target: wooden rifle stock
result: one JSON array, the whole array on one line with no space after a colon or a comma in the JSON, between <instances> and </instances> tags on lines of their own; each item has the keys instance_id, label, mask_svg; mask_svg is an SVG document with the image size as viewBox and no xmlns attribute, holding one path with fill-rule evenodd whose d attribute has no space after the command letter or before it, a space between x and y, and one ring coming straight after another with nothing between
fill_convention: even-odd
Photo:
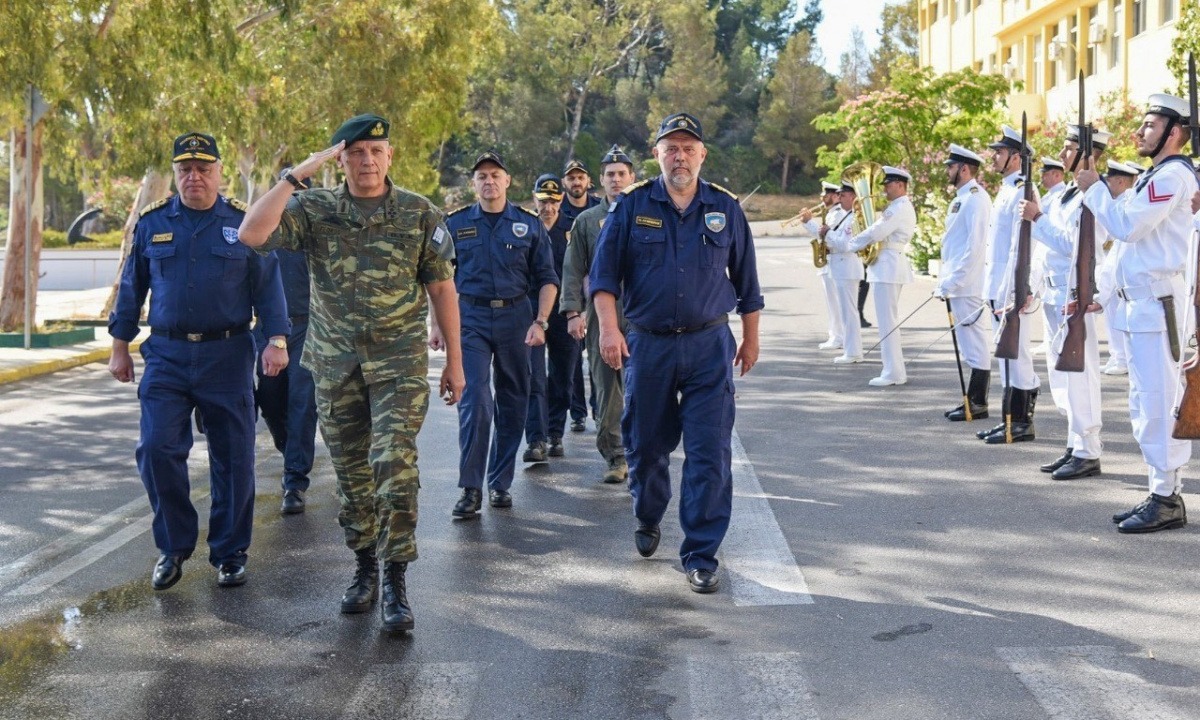
<instances>
[{"instance_id":1,"label":"wooden rifle stock","mask_svg":"<svg viewBox=\"0 0 1200 720\"><path fill-rule=\"evenodd\" d=\"M1185 389L1177 411L1172 436L1180 440L1200 439L1200 349L1197 354L1186 364L1184 373ZM1190 126L1192 142L1191 146L1193 158L1200 155L1200 128L1197 124L1197 77L1194 56L1189 54L1188 64L1189 86L1189 106L1191 111ZM1193 276L1194 292L1193 304L1197 323L1195 332L1198 344L1200 341L1200 251L1197 251L1197 267ZM1192 241L1197 240L1193 234Z\"/></svg>"},{"instance_id":2,"label":"wooden rifle stock","mask_svg":"<svg viewBox=\"0 0 1200 720\"><path fill-rule=\"evenodd\" d=\"M1029 282L1031 258L1031 239L1032 223L1022 218L1019 231L1016 250L1017 254L1013 277L1014 299L1012 308L1005 313L1005 318L1000 336L997 342L995 354L997 358L1013 360L1018 358L1019 350L1020 315L1028 301L1031 292ZM1027 143L1027 118L1023 112L1022 126L1021 172L1024 178L1024 200L1033 201L1032 161L1031 152Z\"/></svg>"},{"instance_id":3,"label":"wooden rifle stock","mask_svg":"<svg viewBox=\"0 0 1200 720\"><path fill-rule=\"evenodd\" d=\"M1094 293L1095 241L1095 219L1091 210L1081 202L1081 207L1076 251L1075 270L1076 281L1074 295L1076 307L1066 320L1066 335L1055 369L1062 372L1083 372L1085 368L1085 351L1087 335L1086 322L1087 307L1091 304ZM1079 136L1076 161L1073 168L1093 161L1093 128L1085 122L1084 113L1085 108L1083 70L1079 74Z\"/></svg>"}]
</instances>

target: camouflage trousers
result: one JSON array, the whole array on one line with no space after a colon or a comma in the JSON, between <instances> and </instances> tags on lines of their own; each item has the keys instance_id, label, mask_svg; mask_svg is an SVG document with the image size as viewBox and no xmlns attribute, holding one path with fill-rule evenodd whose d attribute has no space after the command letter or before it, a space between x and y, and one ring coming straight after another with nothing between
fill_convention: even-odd
<instances>
[{"instance_id":1,"label":"camouflage trousers","mask_svg":"<svg viewBox=\"0 0 1200 720\"><path fill-rule=\"evenodd\" d=\"M360 367L348 376L338 381L316 376L316 397L322 435L329 449L337 478L337 493L340 501L339 524L344 530L347 546L354 551L375 546L380 561L401 562L416 560L417 556L415 538L418 510L417 436L425 419L430 394L428 382L424 374L367 384Z\"/></svg>"},{"instance_id":2,"label":"camouflage trousers","mask_svg":"<svg viewBox=\"0 0 1200 720\"><path fill-rule=\"evenodd\" d=\"M625 388L623 371L615 370L605 363L601 357L599 345L599 321L593 307L587 314L587 326L585 338L589 375L597 396L597 429L596 446L603 458L610 463L616 460L625 458L621 427L621 421L624 408L624 396Z\"/></svg>"}]
</instances>

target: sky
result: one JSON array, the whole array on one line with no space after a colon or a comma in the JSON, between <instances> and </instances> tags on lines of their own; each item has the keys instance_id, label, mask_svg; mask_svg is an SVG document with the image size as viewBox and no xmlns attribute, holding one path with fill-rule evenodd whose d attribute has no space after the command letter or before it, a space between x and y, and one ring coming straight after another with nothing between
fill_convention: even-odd
<instances>
[{"instance_id":1,"label":"sky","mask_svg":"<svg viewBox=\"0 0 1200 720\"><path fill-rule=\"evenodd\" d=\"M832 73L838 73L840 57L849 47L851 32L855 24L862 30L868 53L877 46L881 12L888 0L822 0L823 19L816 31L816 38L824 56L825 68ZM802 8L804 4L803 0L799 0L797 4Z\"/></svg>"}]
</instances>

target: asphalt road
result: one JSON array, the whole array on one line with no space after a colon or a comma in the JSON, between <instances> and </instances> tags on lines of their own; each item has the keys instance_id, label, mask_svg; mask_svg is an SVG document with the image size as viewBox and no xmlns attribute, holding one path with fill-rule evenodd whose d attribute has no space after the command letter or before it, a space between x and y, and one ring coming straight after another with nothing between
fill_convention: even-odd
<instances>
[{"instance_id":1,"label":"asphalt road","mask_svg":"<svg viewBox=\"0 0 1200 720\"><path fill-rule=\"evenodd\" d=\"M723 548L720 593L691 594L678 564L679 524L669 514L660 551L649 561L635 555L628 493L603 483L592 430L567 437L567 458L518 471L512 510L486 511L478 522L452 522L457 456L455 413L433 406L420 439L422 482L419 552L408 576L417 629L409 637L382 636L376 614L342 616L337 603L354 567L337 526L332 471L321 447L306 515L278 515L280 459L260 434L255 538L245 587L222 590L199 550L174 589L154 594L147 580L156 555L147 528L148 507L132 461L138 414L135 394L95 365L0 389L0 718L800 718L806 720L1057 720L1200 719L1200 581L1193 528L1141 537L1118 535L1108 517L1145 496L1144 470L1129 430L1125 377L1104 377L1104 475L1055 484L1036 467L1062 453L1066 426L1043 391L1035 443L986 447L972 436L981 423L951 425L941 415L960 395L942 305L929 302L904 330L910 382L903 387L869 388L879 363L837 367L816 345L824 339L823 301L804 240L770 238L759 241L760 272L767 299L761 363L738 384L735 523ZM192 478L203 517L207 472L200 440ZM902 295L905 315L927 298L932 282L921 278Z\"/></svg>"}]
</instances>

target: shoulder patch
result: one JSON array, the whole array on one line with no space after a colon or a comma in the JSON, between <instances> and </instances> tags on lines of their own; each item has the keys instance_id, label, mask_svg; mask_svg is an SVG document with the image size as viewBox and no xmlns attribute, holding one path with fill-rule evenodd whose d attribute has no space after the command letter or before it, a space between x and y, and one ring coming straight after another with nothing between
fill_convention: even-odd
<instances>
[{"instance_id":1,"label":"shoulder patch","mask_svg":"<svg viewBox=\"0 0 1200 720\"><path fill-rule=\"evenodd\" d=\"M468 204L456 208L447 212L445 216L450 217L462 212L466 210L472 206Z\"/></svg>"},{"instance_id":2,"label":"shoulder patch","mask_svg":"<svg viewBox=\"0 0 1200 720\"><path fill-rule=\"evenodd\" d=\"M235 209L244 213L248 210L249 207L248 204L235 198L226 198L228 204Z\"/></svg>"},{"instance_id":3,"label":"shoulder patch","mask_svg":"<svg viewBox=\"0 0 1200 720\"><path fill-rule=\"evenodd\" d=\"M729 190L715 183L709 182L710 187L727 195L736 201L738 200L738 196Z\"/></svg>"},{"instance_id":4,"label":"shoulder patch","mask_svg":"<svg viewBox=\"0 0 1200 720\"><path fill-rule=\"evenodd\" d=\"M1023 187L1025 183L1025 179L1017 179L1014 184L1015 187L1019 188Z\"/></svg>"},{"instance_id":5,"label":"shoulder patch","mask_svg":"<svg viewBox=\"0 0 1200 720\"><path fill-rule=\"evenodd\" d=\"M139 217L144 216L149 213L163 207L168 204L171 198L164 198L145 207L139 212Z\"/></svg>"},{"instance_id":6,"label":"shoulder patch","mask_svg":"<svg viewBox=\"0 0 1200 720\"><path fill-rule=\"evenodd\" d=\"M627 195L640 188L647 186L654 181L652 179L646 179L634 183L625 188L621 193L623 195Z\"/></svg>"},{"instance_id":7,"label":"shoulder patch","mask_svg":"<svg viewBox=\"0 0 1200 720\"><path fill-rule=\"evenodd\" d=\"M974 194L979 192L980 188L977 186L972 186L969 191L969 193Z\"/></svg>"}]
</instances>

